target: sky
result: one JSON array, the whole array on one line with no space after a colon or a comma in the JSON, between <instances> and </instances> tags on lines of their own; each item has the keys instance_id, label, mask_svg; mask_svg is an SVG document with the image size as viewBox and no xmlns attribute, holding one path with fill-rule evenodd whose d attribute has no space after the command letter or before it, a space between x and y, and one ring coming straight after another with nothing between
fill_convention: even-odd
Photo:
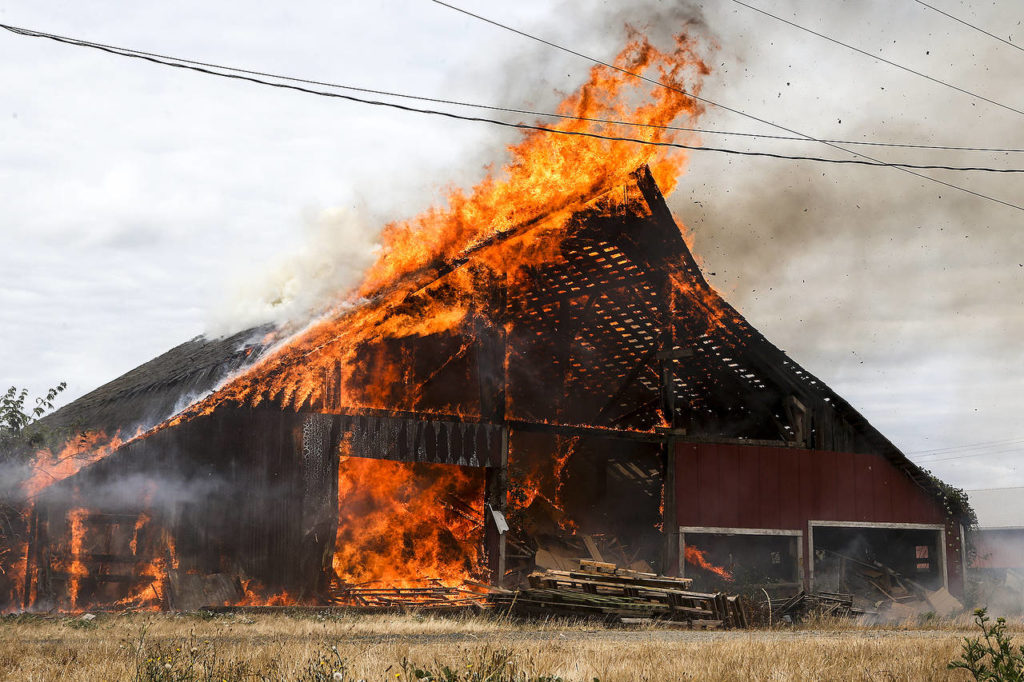
<instances>
[{"instance_id":1,"label":"sky","mask_svg":"<svg viewBox=\"0 0 1024 682\"><path fill-rule=\"evenodd\" d=\"M254 86L0 32L0 364L0 385L26 386L36 394L64 379L70 401L197 334L230 332L258 320L276 295L307 303L331 288L351 284L371 260L377 229L439 202L448 187L469 187L502 160L516 132ZM1024 212L895 170L694 152L669 205L688 230L708 278L765 336L848 400L913 459L955 485L971 489L1024 485L1024 343ZM591 63L485 24L425 0L285 4L225 2L124 3L0 2L0 22L159 53L336 83L546 111L586 78ZM688 20L712 67L701 94L713 101L817 138L1023 149L1021 115L871 59L725 0L713 3L507 2L459 1L464 7L602 59L611 59L624 43L626 21L664 42ZM806 0L750 0L774 14L1016 109L1024 109L1024 53L908 0L823 3ZM1024 45L1024 7L1008 0L981 3L936 0L929 4ZM885 161L1024 167L1024 154L933 151L871 147L863 151ZM1024 203L1024 177L928 170L932 177L1014 203ZM706 134L704 144L795 155L851 157L819 144ZM765 124L709 104L699 125L717 131L787 134Z\"/></svg>"}]
</instances>

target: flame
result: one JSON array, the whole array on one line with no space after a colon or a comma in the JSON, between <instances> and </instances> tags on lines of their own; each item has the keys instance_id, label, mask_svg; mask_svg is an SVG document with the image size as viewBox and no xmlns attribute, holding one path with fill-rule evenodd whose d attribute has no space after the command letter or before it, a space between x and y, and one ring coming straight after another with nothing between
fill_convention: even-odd
<instances>
[{"instance_id":1,"label":"flame","mask_svg":"<svg viewBox=\"0 0 1024 682\"><path fill-rule=\"evenodd\" d=\"M226 603L224 605L247 606L288 606L295 605L301 602L286 591L275 593L269 593L260 581L252 579L242 581L243 597L234 604Z\"/></svg>"},{"instance_id":2,"label":"flame","mask_svg":"<svg viewBox=\"0 0 1024 682\"><path fill-rule=\"evenodd\" d=\"M138 609L159 610L164 602L169 581L168 570L176 569L178 564L173 536L164 529L149 533L150 541L140 544L140 537L145 529L153 527L151 515L143 510L134 523L131 540L129 544L132 554L136 559L134 573L138 580L126 596L115 602L117 606Z\"/></svg>"},{"instance_id":3,"label":"flame","mask_svg":"<svg viewBox=\"0 0 1024 682\"><path fill-rule=\"evenodd\" d=\"M339 519L333 567L339 581L348 586L375 583L389 587L419 587L427 580L446 587L460 586L467 580L480 577L481 567L477 551L482 537L483 519L483 471L447 465L407 463L342 456L339 467Z\"/></svg>"},{"instance_id":4,"label":"flame","mask_svg":"<svg viewBox=\"0 0 1024 682\"><path fill-rule=\"evenodd\" d=\"M85 534L86 530L85 521L89 510L82 508L78 508L69 512L68 517L71 532L70 553L70 561L67 571L69 578L69 593L72 610L80 609L79 595L82 579L88 577L88 571L82 559Z\"/></svg>"},{"instance_id":5,"label":"flame","mask_svg":"<svg viewBox=\"0 0 1024 682\"><path fill-rule=\"evenodd\" d=\"M684 554L686 562L692 564L712 573L727 581L733 581L733 574L723 567L718 566L709 561L706 557L704 551L700 550L695 547L687 545L684 550Z\"/></svg>"},{"instance_id":6,"label":"flame","mask_svg":"<svg viewBox=\"0 0 1024 682\"><path fill-rule=\"evenodd\" d=\"M671 192L686 161L684 150L532 131L509 149L511 160L468 192L452 188L445 203L413 218L389 224L383 231L381 253L359 287L324 317L291 336L224 387L168 423L174 424L211 411L224 402L255 406L268 399L298 409L305 404L331 409L326 403L326 383L332 383L339 394L331 399L338 406L410 410L416 405L417 391L406 391L401 381L409 369L397 361L370 375L358 371L368 342L438 334L456 330L480 310L481 286L497 278L514 281L522 275L522 265L535 265L556 258L570 217L613 188L629 183L629 173L647 163L663 191ZM583 118L624 120L649 126L624 130L619 126L567 118L553 127L563 131L623 134L655 142L682 141L686 133L665 128L682 117L691 122L703 112L699 102L679 91L700 92L700 79L710 72L690 38L680 34L671 50L663 51L633 30L628 43L614 61L623 70L650 73L677 90L653 86L607 67L594 66L586 83L562 102L558 112ZM474 253L473 267L458 268L438 280L438 264L452 263L469 251ZM444 296L428 296L443 289ZM336 383L324 380L337 375Z\"/></svg>"},{"instance_id":7,"label":"flame","mask_svg":"<svg viewBox=\"0 0 1024 682\"><path fill-rule=\"evenodd\" d=\"M85 432L68 440L56 455L49 448L36 451L31 465L32 473L22 484L22 490L27 498L32 499L48 486L72 476L85 467L103 458L123 445L125 441L121 436L120 430L112 437L108 438L103 430L94 430ZM141 426L135 435L142 433Z\"/></svg>"}]
</instances>

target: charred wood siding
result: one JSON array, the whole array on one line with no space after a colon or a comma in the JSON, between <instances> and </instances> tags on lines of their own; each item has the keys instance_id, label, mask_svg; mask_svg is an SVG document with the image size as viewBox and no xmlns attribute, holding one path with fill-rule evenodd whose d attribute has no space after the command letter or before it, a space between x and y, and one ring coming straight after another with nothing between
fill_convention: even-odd
<instances>
[{"instance_id":1,"label":"charred wood siding","mask_svg":"<svg viewBox=\"0 0 1024 682\"><path fill-rule=\"evenodd\" d=\"M86 505L92 514L147 514L170 535L181 572L240 574L258 580L269 588L309 594L320 582L323 557L333 549L333 534L323 532L336 518L337 461L331 442L336 443L335 424L327 419L316 429L303 428L310 415L275 410L221 409L215 416L201 417L130 444L71 479L53 486L39 499L40 518L64 519L70 509ZM48 528L50 541L66 534L65 528Z\"/></svg>"}]
</instances>

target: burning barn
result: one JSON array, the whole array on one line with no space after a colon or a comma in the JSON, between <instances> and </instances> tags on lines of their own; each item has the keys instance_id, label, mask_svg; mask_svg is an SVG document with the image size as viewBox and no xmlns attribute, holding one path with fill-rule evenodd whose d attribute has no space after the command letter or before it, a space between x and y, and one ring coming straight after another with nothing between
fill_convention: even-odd
<instances>
[{"instance_id":1,"label":"burning barn","mask_svg":"<svg viewBox=\"0 0 1024 682\"><path fill-rule=\"evenodd\" d=\"M194 339L86 395L43 421L50 432L69 436L63 445L41 453L25 488L28 499L20 533L8 533L2 584L9 607L77 609L112 604L192 608L207 604L382 603L390 599L459 602L466 588L489 582L514 585L536 567L561 569L579 557L649 572L799 591L839 588L849 567L873 571L881 590L898 574L932 589L962 590L959 518L948 509L940 484L919 469L845 401L760 335L705 280L663 198L686 162L680 152L613 141L532 134L515 148L504 180L486 180L470 195L452 194L448 208L388 227L383 254L356 293L302 328L267 327L216 340ZM651 142L676 140L666 123L701 113L688 79L708 71L682 36L673 52L660 52L638 37L618 59L632 69L656 68L677 90L657 88L634 110L623 104L626 75L599 67L565 107L579 117L643 121ZM585 119L559 125L588 131Z\"/></svg>"},{"instance_id":2,"label":"burning barn","mask_svg":"<svg viewBox=\"0 0 1024 682\"><path fill-rule=\"evenodd\" d=\"M834 588L836 561L869 556L930 587L961 590L960 530L935 484L848 404L760 335L706 283L646 166L566 220L563 234L546 243L543 223L511 229L436 267L413 273L380 298L316 323L278 347L269 330L252 330L223 340L189 342L61 409L50 422L84 424L87 433L121 433L222 382L224 386L144 437L108 446L92 465L40 491L31 513L21 585L14 586L23 604L66 607L135 602L183 606L247 600L260 603L331 602L359 584L418 589L425 581L455 588L468 580L515 581L516 571L581 555L575 537L589 556L680 575L735 577L784 589ZM513 241L537 263L509 272L500 255ZM60 459L89 449L73 439ZM399 322L404 334L384 332Z\"/></svg>"}]
</instances>

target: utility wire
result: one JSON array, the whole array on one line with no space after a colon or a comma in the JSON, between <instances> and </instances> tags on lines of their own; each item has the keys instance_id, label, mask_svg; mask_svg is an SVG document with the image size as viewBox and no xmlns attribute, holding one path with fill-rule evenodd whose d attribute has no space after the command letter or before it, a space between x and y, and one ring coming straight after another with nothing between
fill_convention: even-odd
<instances>
[{"instance_id":1,"label":"utility wire","mask_svg":"<svg viewBox=\"0 0 1024 682\"><path fill-rule=\"evenodd\" d=\"M1005 446L979 449L971 451L956 451L927 456L923 456L919 459L925 460L932 459L936 461L941 461L937 458L950 458L969 457L982 454L991 455L1022 451L1020 444L1015 445L1009 444Z\"/></svg>"},{"instance_id":2,"label":"utility wire","mask_svg":"<svg viewBox=\"0 0 1024 682\"><path fill-rule=\"evenodd\" d=\"M925 180L1018 210L1024 211L1024 206L1019 205L926 175L896 164L887 164L873 157L812 136L771 121L647 77L642 74L630 71L520 30L439 0L430 0L436 4L557 49L655 85L674 91L694 99L803 138L810 141L818 142L837 150L872 161L880 165L885 165Z\"/></svg>"},{"instance_id":3,"label":"utility wire","mask_svg":"<svg viewBox=\"0 0 1024 682\"><path fill-rule=\"evenodd\" d=\"M1024 116L1024 111L1002 103L920 72L831 37L778 16L740 0L731 0L735 3L798 29L819 37L871 58L913 74L975 98Z\"/></svg>"},{"instance_id":4,"label":"utility wire","mask_svg":"<svg viewBox=\"0 0 1024 682\"><path fill-rule=\"evenodd\" d=\"M134 58L158 64L236 80L240 80L327 97L337 98L359 103L393 108L409 112L436 115L458 120L480 122L506 127L564 135L633 143L650 146L685 149L693 151L706 151L737 155L838 164L955 171L976 171L1006 173L1024 173L1024 168L1009 168L968 167L927 164L887 163L871 159L834 159L821 157L789 155L668 142L659 142L637 138L608 135L590 132L564 130L542 126L457 114L450 112L412 107L391 102L372 100L295 85L264 80L251 76L212 70L222 68L214 64L199 66L193 60L181 60L171 57L154 57L147 53L106 45L0 24L0 28L25 36L45 38L66 44L95 49L120 56ZM1024 207L993 199L1021 211ZM276 79L275 74L262 74Z\"/></svg>"},{"instance_id":5,"label":"utility wire","mask_svg":"<svg viewBox=\"0 0 1024 682\"><path fill-rule=\"evenodd\" d=\"M316 85L364 93L486 110L521 114L533 116L653 129L669 130L719 135L806 142L815 141L804 137L763 134L661 125L611 119L587 117L475 103L334 83L210 63L100 43L27 29L16 29L16 34L32 37L41 37L62 41L72 41L75 45L112 50L233 72L274 78L280 80ZM1024 148L967 147L963 146L881 142L876 141L824 140L819 141L840 144L933 150L1005 153L1024 153ZM4 26L8 31L18 27Z\"/></svg>"},{"instance_id":6,"label":"utility wire","mask_svg":"<svg viewBox=\"0 0 1024 682\"><path fill-rule=\"evenodd\" d=\"M1024 450L1008 450L1006 451L977 453L965 455L953 456L939 459L935 459L921 462L923 464L930 465L936 463L977 457L988 456L1011 455L1024 453Z\"/></svg>"},{"instance_id":7,"label":"utility wire","mask_svg":"<svg viewBox=\"0 0 1024 682\"><path fill-rule=\"evenodd\" d=\"M968 22L920 0L913 0L923 6L977 31L993 38L1007 45L1019 50L1024 51L1024 47L1021 46L994 34Z\"/></svg>"},{"instance_id":8,"label":"utility wire","mask_svg":"<svg viewBox=\"0 0 1024 682\"><path fill-rule=\"evenodd\" d=\"M950 452L950 451L969 450L976 449L980 447L987 447L1024 442L1024 438L1015 438L1000 440L979 442L936 448L908 452L905 454L922 455L927 455Z\"/></svg>"}]
</instances>

